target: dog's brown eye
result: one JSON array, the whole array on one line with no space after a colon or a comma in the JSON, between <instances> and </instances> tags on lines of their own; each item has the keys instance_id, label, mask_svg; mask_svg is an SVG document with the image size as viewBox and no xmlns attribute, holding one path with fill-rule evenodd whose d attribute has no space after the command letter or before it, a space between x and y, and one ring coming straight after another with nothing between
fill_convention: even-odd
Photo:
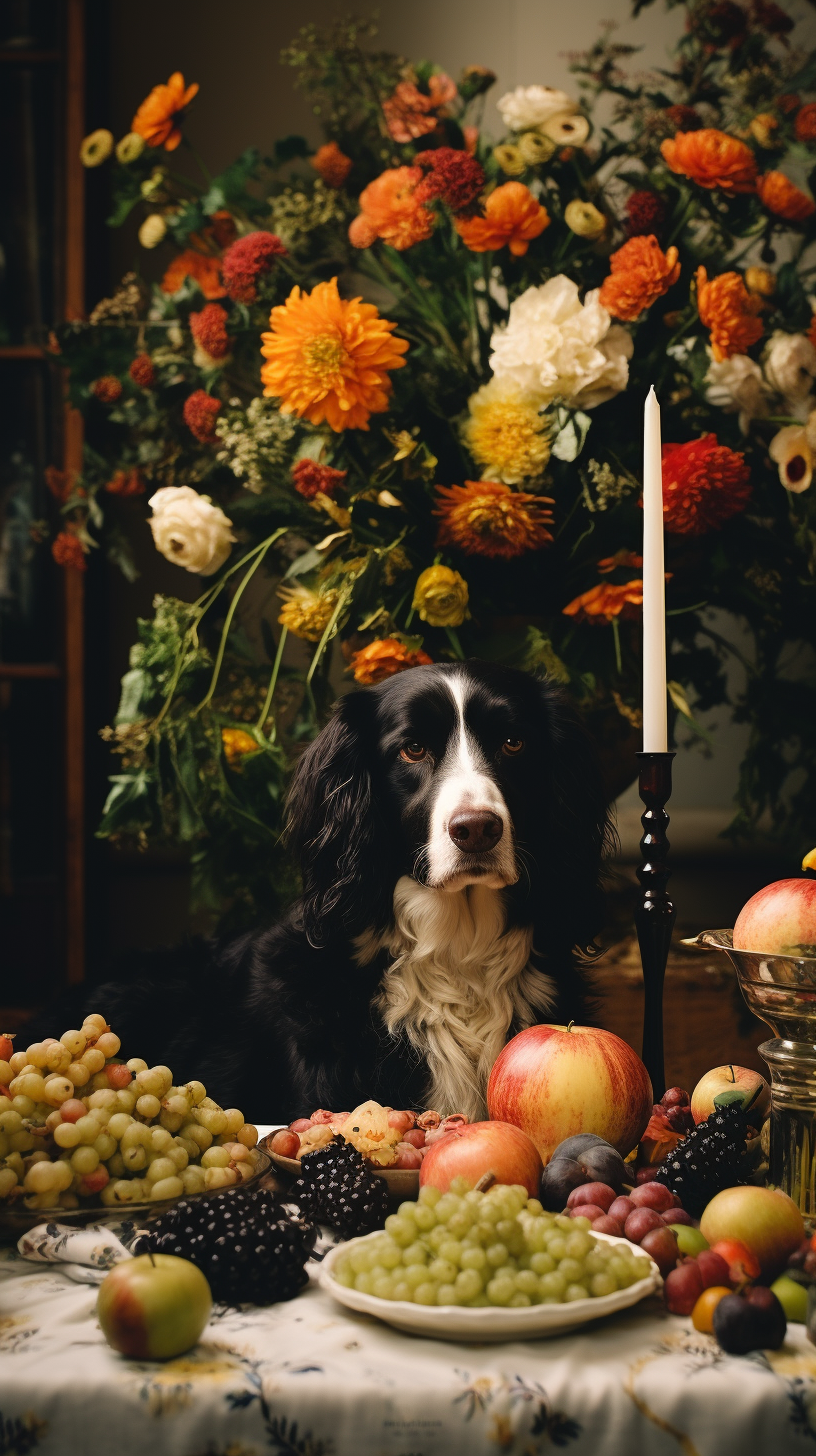
<instances>
[{"instance_id":1,"label":"dog's brown eye","mask_svg":"<svg viewBox=\"0 0 816 1456\"><path fill-rule=\"evenodd\" d=\"M509 738L502 744L502 752L508 756L512 756L521 752L524 747L524 740Z\"/></svg>"},{"instance_id":2,"label":"dog's brown eye","mask_svg":"<svg viewBox=\"0 0 816 1456\"><path fill-rule=\"evenodd\" d=\"M417 743L407 743L401 750L400 755L403 760L410 762L418 762L424 759L427 755L427 751L425 747Z\"/></svg>"}]
</instances>

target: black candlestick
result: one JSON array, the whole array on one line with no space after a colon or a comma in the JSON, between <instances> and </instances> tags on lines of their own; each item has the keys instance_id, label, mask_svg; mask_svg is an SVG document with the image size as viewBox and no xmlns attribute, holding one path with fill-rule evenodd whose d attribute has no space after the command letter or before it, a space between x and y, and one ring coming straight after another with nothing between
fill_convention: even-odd
<instances>
[{"instance_id":1,"label":"black candlestick","mask_svg":"<svg viewBox=\"0 0 816 1456\"><path fill-rule=\"evenodd\" d=\"M673 752L642 752L637 755L639 762L639 794L646 807L641 817L644 833L640 843L642 863L637 872L643 893L635 911L635 922L640 950L644 984L644 1009L642 1058L650 1076L655 1100L660 1100L665 1090L663 1039L663 983L676 910L666 891L670 872L666 864L669 847L666 831L670 819L664 807L671 794Z\"/></svg>"}]
</instances>

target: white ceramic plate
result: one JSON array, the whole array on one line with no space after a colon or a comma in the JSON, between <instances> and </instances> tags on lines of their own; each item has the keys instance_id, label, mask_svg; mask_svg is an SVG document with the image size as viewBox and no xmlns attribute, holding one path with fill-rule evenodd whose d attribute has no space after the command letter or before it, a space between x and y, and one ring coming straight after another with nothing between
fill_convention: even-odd
<instances>
[{"instance_id":1,"label":"white ceramic plate","mask_svg":"<svg viewBox=\"0 0 816 1456\"><path fill-rule=\"evenodd\" d=\"M320 1268L320 1284L338 1302L351 1309L374 1316L403 1331L433 1338L478 1341L516 1340L551 1336L630 1307L661 1287L662 1280L657 1265L650 1259L651 1275L624 1289L609 1295L561 1304L537 1305L521 1308L493 1307L425 1306L406 1301L389 1301L348 1288L337 1282L331 1273L340 1258L364 1239L358 1238L336 1246L325 1256ZM595 1237L606 1242L632 1247L628 1240L596 1232Z\"/></svg>"}]
</instances>

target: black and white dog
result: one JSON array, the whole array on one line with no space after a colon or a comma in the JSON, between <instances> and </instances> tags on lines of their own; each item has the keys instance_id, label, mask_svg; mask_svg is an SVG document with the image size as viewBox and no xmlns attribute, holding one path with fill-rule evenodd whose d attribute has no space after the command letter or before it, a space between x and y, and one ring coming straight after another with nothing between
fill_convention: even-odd
<instances>
[{"instance_id":1,"label":"black and white dog","mask_svg":"<svg viewBox=\"0 0 816 1456\"><path fill-rule=\"evenodd\" d=\"M342 698L330 723L302 755L289 798L289 840L302 865L303 894L280 924L224 942L205 942L151 956L135 981L105 984L87 997L85 1010L102 1010L122 1039L124 1050L170 1066L178 1082L197 1076L222 1105L237 1105L256 1121L289 1120L318 1108L349 1109L368 1097L396 1107L428 1107L482 1117L489 1069L508 1037L532 1023L586 1017L585 986L579 962L600 926L599 874L608 825L599 771L581 725L560 689L520 672L480 662L421 667Z\"/></svg>"}]
</instances>

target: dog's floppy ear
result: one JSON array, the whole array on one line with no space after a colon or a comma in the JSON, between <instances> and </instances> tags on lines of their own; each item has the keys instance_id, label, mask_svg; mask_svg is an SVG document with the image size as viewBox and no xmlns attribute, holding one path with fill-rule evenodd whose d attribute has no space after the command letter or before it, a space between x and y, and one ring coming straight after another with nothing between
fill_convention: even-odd
<instances>
[{"instance_id":1,"label":"dog's floppy ear","mask_svg":"<svg viewBox=\"0 0 816 1456\"><path fill-rule=\"evenodd\" d=\"M539 862L544 869L543 882L553 918L548 920L548 937L560 940L562 948L589 949L603 922L603 898L600 885L602 859L613 838L598 757L586 729L568 695L553 683L541 681L539 687L549 741L549 809L545 838L538 848Z\"/></svg>"},{"instance_id":2,"label":"dog's floppy ear","mask_svg":"<svg viewBox=\"0 0 816 1456\"><path fill-rule=\"evenodd\" d=\"M305 751L297 766L288 798L288 842L300 859L303 887L301 906L305 931L312 946L325 945L338 936L349 938L369 928L380 928L387 923L391 909L395 876L389 876L391 854L378 799L373 790L371 769L374 753L367 728L371 708L365 690L342 697L329 723Z\"/></svg>"}]
</instances>

